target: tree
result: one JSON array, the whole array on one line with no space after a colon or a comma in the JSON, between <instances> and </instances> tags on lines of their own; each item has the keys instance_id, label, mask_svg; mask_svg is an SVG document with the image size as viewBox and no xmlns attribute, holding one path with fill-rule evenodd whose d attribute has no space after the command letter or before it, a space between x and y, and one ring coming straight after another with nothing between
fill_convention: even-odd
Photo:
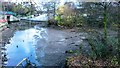
<instances>
[{"instance_id":1,"label":"tree","mask_svg":"<svg viewBox=\"0 0 120 68\"><path fill-rule=\"evenodd\" d=\"M58 20L60 20L58 24L61 24L62 26L71 27L72 28L73 27L80 26L83 20L80 12L79 13L77 9L76 11L75 3L71 2L67 2L63 5L58 7L57 11L55 12L57 12ZM62 19L59 19L60 18ZM60 23L60 21L61 21L61 22Z\"/></svg>"}]
</instances>

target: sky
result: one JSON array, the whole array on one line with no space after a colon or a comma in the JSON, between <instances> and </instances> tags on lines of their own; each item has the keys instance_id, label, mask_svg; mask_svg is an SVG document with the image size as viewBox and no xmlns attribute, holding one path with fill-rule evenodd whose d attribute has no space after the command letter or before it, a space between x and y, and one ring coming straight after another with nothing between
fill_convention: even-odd
<instances>
[{"instance_id":1,"label":"sky","mask_svg":"<svg viewBox=\"0 0 120 68\"><path fill-rule=\"evenodd\" d=\"M42 2L42 1L45 2L45 1L54 1L54 0L4 0L4 1L10 1L10 2L23 2L23 1L34 1L34 2ZM60 0L62 2L66 0ZM56 1L56 0L55 0Z\"/></svg>"},{"instance_id":2,"label":"sky","mask_svg":"<svg viewBox=\"0 0 120 68\"><path fill-rule=\"evenodd\" d=\"M37 4L42 2L53 1L60 1L61 6L62 5L67 1L71 1L69 0L0 0L1 1L11 2L15 2L20 3L18 2L30 1L28 2L32 1L36 3ZM70 0L74 2L75 1L77 0Z\"/></svg>"},{"instance_id":3,"label":"sky","mask_svg":"<svg viewBox=\"0 0 120 68\"><path fill-rule=\"evenodd\" d=\"M15 2L20 3L18 2L30 1L28 2L32 1L36 3L44 2L51 1L55 1L53 0L0 0L1 1L11 2ZM59 0L62 4L63 3L67 0ZM56 0L54 0L56 1L58 0Z\"/></svg>"},{"instance_id":4,"label":"sky","mask_svg":"<svg viewBox=\"0 0 120 68\"><path fill-rule=\"evenodd\" d=\"M33 1L37 3L50 1L61 1L59 2L63 3L67 1L77 2L78 1L87 2L91 2L104 1L119 1L117 0L0 0L1 1L5 1L14 2L18 2L29 1Z\"/></svg>"}]
</instances>

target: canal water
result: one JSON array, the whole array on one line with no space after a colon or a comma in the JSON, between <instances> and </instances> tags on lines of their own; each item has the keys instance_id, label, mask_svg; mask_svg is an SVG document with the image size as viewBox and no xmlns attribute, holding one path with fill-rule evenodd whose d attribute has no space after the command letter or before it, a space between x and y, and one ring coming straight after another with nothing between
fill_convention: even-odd
<instances>
[{"instance_id":1,"label":"canal water","mask_svg":"<svg viewBox=\"0 0 120 68\"><path fill-rule=\"evenodd\" d=\"M25 58L28 58L26 59L30 60L30 62L34 63L38 66L41 64L39 63L38 63L36 59L37 57L35 51L35 46L37 45L37 41L41 38L42 38L44 37L40 34L45 33L45 30L47 29L36 27L38 26L33 26L35 27L29 29L18 31L20 30L15 31L15 32L13 36L9 41L11 43L7 44L6 44L5 48L8 50L6 50L8 61L6 62L6 66L16 66L19 62ZM45 53L41 52L41 56L44 56L44 54Z\"/></svg>"}]
</instances>

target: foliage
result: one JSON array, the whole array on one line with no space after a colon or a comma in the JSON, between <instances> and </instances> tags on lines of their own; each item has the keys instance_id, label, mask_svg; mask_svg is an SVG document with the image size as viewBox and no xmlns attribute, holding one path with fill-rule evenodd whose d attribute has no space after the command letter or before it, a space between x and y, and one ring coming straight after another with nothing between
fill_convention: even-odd
<instances>
[{"instance_id":1,"label":"foliage","mask_svg":"<svg viewBox=\"0 0 120 68\"><path fill-rule=\"evenodd\" d=\"M80 11L84 14L88 14L86 15L88 16L84 17L84 21L86 24L87 25L92 27L96 27L100 28L104 27L105 24L102 22L105 21L105 15L106 17L107 25L106 26L108 27L112 25L112 23L118 23L119 18L118 20L119 16L118 18L119 15L119 9L118 11L119 4L117 3L105 2L107 3L101 2L96 3L94 2L85 2L87 3L82 3L82 7L84 7L78 11ZM106 10L105 8L106 6ZM107 13L107 17L106 15Z\"/></svg>"},{"instance_id":2,"label":"foliage","mask_svg":"<svg viewBox=\"0 0 120 68\"><path fill-rule=\"evenodd\" d=\"M55 15L55 19L58 23L58 25L63 25L61 15L60 14L56 16Z\"/></svg>"},{"instance_id":3,"label":"foliage","mask_svg":"<svg viewBox=\"0 0 120 68\"><path fill-rule=\"evenodd\" d=\"M28 6L26 6L22 4L8 3L10 4L3 4L3 7L5 7L4 11L11 11L17 13L19 15L29 15L35 12L35 7L34 9L35 6L33 4Z\"/></svg>"},{"instance_id":4,"label":"foliage","mask_svg":"<svg viewBox=\"0 0 120 68\"><path fill-rule=\"evenodd\" d=\"M88 37L88 40L91 50L89 53L89 55L84 56L86 55L81 52L83 52L82 50L82 46L83 46L81 43L80 48L80 55L68 58L67 57L66 63L67 63L66 65L71 67L72 66L76 65L75 66L79 65L80 66L84 66L85 64L85 68L87 64L88 67L91 66L89 67L94 66L98 66L98 65L102 66L106 65L104 66L110 66L110 65L115 67L119 65L120 61L119 56L120 50L119 45L118 38L109 36L107 40L107 45L105 41L104 43L104 36L103 36L99 34L99 36L97 35L92 36ZM84 62L84 63L82 62L83 60Z\"/></svg>"},{"instance_id":5,"label":"foliage","mask_svg":"<svg viewBox=\"0 0 120 68\"><path fill-rule=\"evenodd\" d=\"M57 16L55 17L55 21L56 19L58 21L58 25L62 26L69 27L81 26L83 22L83 20L80 14L75 11L75 7L74 9L72 5L72 9L69 4L71 3L67 3L64 5L59 7L57 11L56 10Z\"/></svg>"},{"instance_id":6,"label":"foliage","mask_svg":"<svg viewBox=\"0 0 120 68\"><path fill-rule=\"evenodd\" d=\"M118 38L112 37L108 37L107 42L107 44L104 40L104 37L100 36L101 37L92 37L91 39L91 36L88 40L90 46L92 51L90 55L91 56L98 59L107 59L112 57L113 59L113 56L117 56L117 60L118 59L118 55L120 51L119 46L118 48L119 43L118 42Z\"/></svg>"}]
</instances>

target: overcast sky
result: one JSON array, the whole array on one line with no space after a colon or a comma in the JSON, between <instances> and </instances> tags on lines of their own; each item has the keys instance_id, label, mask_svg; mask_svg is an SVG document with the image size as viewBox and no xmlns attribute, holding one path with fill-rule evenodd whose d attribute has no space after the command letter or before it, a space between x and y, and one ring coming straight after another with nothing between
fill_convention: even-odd
<instances>
[{"instance_id":1,"label":"overcast sky","mask_svg":"<svg viewBox=\"0 0 120 68\"><path fill-rule=\"evenodd\" d=\"M105 1L119 1L117 0L0 0L1 1L5 1L14 2L18 2L29 1L33 1L37 3L50 1L58 1L64 3L62 2L70 1L75 2L79 1L84 2L92 2Z\"/></svg>"}]
</instances>

